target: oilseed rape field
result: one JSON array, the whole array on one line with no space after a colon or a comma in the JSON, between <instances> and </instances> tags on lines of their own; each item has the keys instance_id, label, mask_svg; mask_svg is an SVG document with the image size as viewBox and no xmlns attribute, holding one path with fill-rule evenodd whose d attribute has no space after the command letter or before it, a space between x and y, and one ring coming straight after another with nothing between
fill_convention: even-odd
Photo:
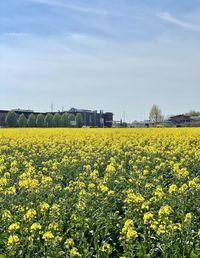
<instances>
[{"instance_id":1,"label":"oilseed rape field","mask_svg":"<svg viewBox=\"0 0 200 258\"><path fill-rule=\"evenodd\" d=\"M58 129L0 129L0 257L22 257L26 258L39 257L83 257L87 258L94 257L100 258L117 257L123 258L140 257L191 257L196 258L200 256L200 129L102 129Z\"/></svg>"}]
</instances>

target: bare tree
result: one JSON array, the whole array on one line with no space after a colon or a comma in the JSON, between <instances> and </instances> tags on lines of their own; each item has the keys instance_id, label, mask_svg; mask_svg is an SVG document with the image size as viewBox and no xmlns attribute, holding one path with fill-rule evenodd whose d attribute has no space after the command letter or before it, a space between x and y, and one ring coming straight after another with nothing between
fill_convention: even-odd
<instances>
[{"instance_id":1,"label":"bare tree","mask_svg":"<svg viewBox=\"0 0 200 258\"><path fill-rule=\"evenodd\" d=\"M151 109L149 114L149 118L152 123L158 123L163 121L164 119L164 118L161 111L158 106L154 104Z\"/></svg>"}]
</instances>

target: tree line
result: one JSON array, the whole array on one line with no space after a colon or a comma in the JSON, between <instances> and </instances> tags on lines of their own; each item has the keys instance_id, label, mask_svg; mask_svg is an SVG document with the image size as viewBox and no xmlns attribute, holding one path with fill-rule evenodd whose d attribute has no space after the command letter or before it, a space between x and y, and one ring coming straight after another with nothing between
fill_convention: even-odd
<instances>
[{"instance_id":1,"label":"tree line","mask_svg":"<svg viewBox=\"0 0 200 258\"><path fill-rule=\"evenodd\" d=\"M190 110L192 111L190 111L184 114L191 117L192 116L196 117L194 116L200 116L200 112L198 111Z\"/></svg>"},{"instance_id":2,"label":"tree line","mask_svg":"<svg viewBox=\"0 0 200 258\"><path fill-rule=\"evenodd\" d=\"M40 114L36 115L32 113L26 119L26 116L22 113L21 115L17 116L17 114L13 111L9 111L6 117L6 125L9 127L24 127L22 128L29 127L31 128L36 127L45 127L49 128L54 127L76 127L81 128L83 125L83 118L81 114L73 115L75 114L66 113L68 112L62 114L56 113L54 115L50 113L45 114L47 115Z\"/></svg>"}]
</instances>

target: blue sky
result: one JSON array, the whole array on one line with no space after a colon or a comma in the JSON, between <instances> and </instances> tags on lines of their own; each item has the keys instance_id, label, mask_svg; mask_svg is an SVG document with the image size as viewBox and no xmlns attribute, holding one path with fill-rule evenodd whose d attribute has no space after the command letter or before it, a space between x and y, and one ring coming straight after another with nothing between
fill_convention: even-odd
<instances>
[{"instance_id":1,"label":"blue sky","mask_svg":"<svg viewBox=\"0 0 200 258\"><path fill-rule=\"evenodd\" d=\"M0 109L23 108L29 108L40 111L48 111L53 101L55 110L63 108L67 110L72 107L94 109L103 109L107 111L113 111L116 119L120 119L125 110L127 121L147 119L150 108L154 103L158 105L166 116L193 110L200 110L200 15L200 0L77 0L0 0Z\"/></svg>"}]
</instances>

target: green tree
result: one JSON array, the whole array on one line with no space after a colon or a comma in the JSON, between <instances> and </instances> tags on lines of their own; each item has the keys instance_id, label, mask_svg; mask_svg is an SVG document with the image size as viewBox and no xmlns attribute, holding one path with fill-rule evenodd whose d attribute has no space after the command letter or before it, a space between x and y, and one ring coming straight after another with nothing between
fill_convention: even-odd
<instances>
[{"instance_id":1,"label":"green tree","mask_svg":"<svg viewBox=\"0 0 200 258\"><path fill-rule=\"evenodd\" d=\"M149 114L149 118L152 123L158 123L162 122L164 118L161 111L158 106L154 104L151 109Z\"/></svg>"},{"instance_id":2,"label":"green tree","mask_svg":"<svg viewBox=\"0 0 200 258\"><path fill-rule=\"evenodd\" d=\"M190 116L200 116L200 112L192 110L190 112L186 113L185 114L185 115Z\"/></svg>"},{"instance_id":3,"label":"green tree","mask_svg":"<svg viewBox=\"0 0 200 258\"><path fill-rule=\"evenodd\" d=\"M66 111L61 117L62 128L63 127L70 127L69 116L69 115Z\"/></svg>"},{"instance_id":4,"label":"green tree","mask_svg":"<svg viewBox=\"0 0 200 258\"><path fill-rule=\"evenodd\" d=\"M81 114L79 114L81 113L77 114L75 120L76 118L76 124L78 128L81 128L83 125L83 118Z\"/></svg>"},{"instance_id":5,"label":"green tree","mask_svg":"<svg viewBox=\"0 0 200 258\"><path fill-rule=\"evenodd\" d=\"M52 127L53 125L53 115L49 113L45 116L45 118L44 122L46 127Z\"/></svg>"},{"instance_id":6,"label":"green tree","mask_svg":"<svg viewBox=\"0 0 200 258\"><path fill-rule=\"evenodd\" d=\"M36 126L39 127L44 127L44 118L43 114L38 114L36 120Z\"/></svg>"},{"instance_id":7,"label":"green tree","mask_svg":"<svg viewBox=\"0 0 200 258\"><path fill-rule=\"evenodd\" d=\"M22 113L18 118L17 123L18 121L18 126L21 127L27 127L27 120L24 114Z\"/></svg>"},{"instance_id":8,"label":"green tree","mask_svg":"<svg viewBox=\"0 0 200 258\"><path fill-rule=\"evenodd\" d=\"M76 126L76 122L75 115L73 114L69 114L69 121L70 127L75 127Z\"/></svg>"},{"instance_id":9,"label":"green tree","mask_svg":"<svg viewBox=\"0 0 200 258\"><path fill-rule=\"evenodd\" d=\"M17 127L17 116L15 112L13 111L9 111L6 117L6 125L9 127Z\"/></svg>"},{"instance_id":10,"label":"green tree","mask_svg":"<svg viewBox=\"0 0 200 258\"><path fill-rule=\"evenodd\" d=\"M31 127L32 128L36 126L36 118L34 114L30 114L27 121L28 127Z\"/></svg>"},{"instance_id":11,"label":"green tree","mask_svg":"<svg viewBox=\"0 0 200 258\"><path fill-rule=\"evenodd\" d=\"M54 114L53 119L53 126L56 127L61 127L61 117L59 113L55 113L57 114Z\"/></svg>"}]
</instances>

